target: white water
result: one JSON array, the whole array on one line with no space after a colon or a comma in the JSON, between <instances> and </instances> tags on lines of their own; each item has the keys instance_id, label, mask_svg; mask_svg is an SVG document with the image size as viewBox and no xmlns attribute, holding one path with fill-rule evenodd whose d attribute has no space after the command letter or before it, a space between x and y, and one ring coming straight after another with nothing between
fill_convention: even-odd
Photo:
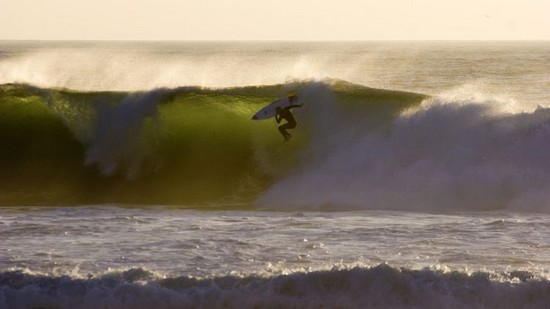
<instances>
[{"instance_id":1,"label":"white water","mask_svg":"<svg viewBox=\"0 0 550 309\"><path fill-rule=\"evenodd\" d=\"M344 110L327 89L316 89L310 93L305 89L303 98L316 104L315 109L305 112L301 127L310 127L312 136L301 166L280 179L258 198L257 204L262 207L292 209L390 209L414 211L452 211L501 209L550 212L550 143L550 108L541 108L525 113L511 112L506 101L496 99L435 97L402 114L387 127L376 130L365 130L371 116L357 117L355 108Z\"/></svg>"},{"instance_id":2,"label":"white water","mask_svg":"<svg viewBox=\"0 0 550 309\"><path fill-rule=\"evenodd\" d=\"M175 275L206 276L228 274L271 274L328 269L336 265L375 265L382 263L416 269L424 267L442 267L470 272L483 270L498 274L513 270L523 270L545 277L550 266L550 243L546 236L550 230L549 215L508 213L474 213L428 214L380 211L340 212L309 212L223 211L207 212L159 207L123 208L115 206L99 205L77 207L1 208L3 243L1 269L13 267L28 268L37 272L54 274L95 275L114 269L139 267L163 274Z\"/></svg>"},{"instance_id":3,"label":"white water","mask_svg":"<svg viewBox=\"0 0 550 309\"><path fill-rule=\"evenodd\" d=\"M104 305L120 308L159 306L165 308L184 306L224 306L254 305L311 306L317 304L359 307L363 305L383 306L389 304L402 307L412 303L439 307L470 305L509 307L528 305L536 307L547 305L550 273L549 216L540 214L488 213L421 214L383 211L341 212L294 212L224 211L211 212L171 209L160 207L126 208L104 205L84 207L2 208L0 214L3 245L0 251L0 268L4 270L0 277L0 307L23 308L32 305L91 308ZM23 272L8 272L17 268ZM471 293L464 289L472 286ZM376 266L385 263L391 266Z\"/></svg>"}]
</instances>

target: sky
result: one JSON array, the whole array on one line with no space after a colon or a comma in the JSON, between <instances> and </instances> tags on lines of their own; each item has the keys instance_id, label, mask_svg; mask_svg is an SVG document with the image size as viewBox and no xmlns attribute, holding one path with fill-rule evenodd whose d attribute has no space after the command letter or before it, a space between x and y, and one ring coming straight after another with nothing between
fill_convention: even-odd
<instances>
[{"instance_id":1,"label":"sky","mask_svg":"<svg viewBox=\"0 0 550 309\"><path fill-rule=\"evenodd\" d=\"M0 0L0 39L9 40L326 40L550 40L550 1L545 0L329 0L108 0Z\"/></svg>"}]
</instances>

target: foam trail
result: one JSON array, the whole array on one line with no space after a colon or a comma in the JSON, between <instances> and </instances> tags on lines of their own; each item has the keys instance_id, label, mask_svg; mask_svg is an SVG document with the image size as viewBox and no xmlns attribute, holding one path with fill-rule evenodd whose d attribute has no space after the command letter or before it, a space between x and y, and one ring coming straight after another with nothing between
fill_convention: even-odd
<instances>
[{"instance_id":1,"label":"foam trail","mask_svg":"<svg viewBox=\"0 0 550 309\"><path fill-rule=\"evenodd\" d=\"M351 126L342 122L341 118L326 119L324 123L311 129L331 135L326 139L312 139L311 149L324 149L322 155L310 156L308 161L274 185L257 200L258 205L265 207L331 208L392 209L419 211L427 210L434 211L484 209L550 210L550 143L550 109L539 108L530 113L505 113L493 102L451 102L436 98L423 104L421 108L403 114L394 121L389 129L380 129L361 132L359 122ZM328 134L325 128L339 128Z\"/></svg>"}]
</instances>

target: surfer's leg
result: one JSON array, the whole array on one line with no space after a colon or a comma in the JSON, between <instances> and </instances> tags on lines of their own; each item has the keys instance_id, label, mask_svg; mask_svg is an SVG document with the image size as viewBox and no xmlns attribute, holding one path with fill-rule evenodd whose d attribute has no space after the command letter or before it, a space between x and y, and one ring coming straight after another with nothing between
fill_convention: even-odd
<instances>
[{"instance_id":1,"label":"surfer's leg","mask_svg":"<svg viewBox=\"0 0 550 309\"><path fill-rule=\"evenodd\" d=\"M280 132L283 136L286 139L284 140L288 140L291 137L290 132L289 134L286 130L287 128L287 124L279 126L279 128L278 128Z\"/></svg>"},{"instance_id":2,"label":"surfer's leg","mask_svg":"<svg viewBox=\"0 0 550 309\"><path fill-rule=\"evenodd\" d=\"M292 135L290 133L286 132L287 134L285 137L285 141L288 141L291 137Z\"/></svg>"},{"instance_id":3,"label":"surfer's leg","mask_svg":"<svg viewBox=\"0 0 550 309\"><path fill-rule=\"evenodd\" d=\"M297 124L296 121L290 121L286 124L285 125L285 129L293 129L295 128Z\"/></svg>"},{"instance_id":4,"label":"surfer's leg","mask_svg":"<svg viewBox=\"0 0 550 309\"><path fill-rule=\"evenodd\" d=\"M289 133L287 132L286 131L283 124L282 126L281 126L279 126L278 129L283 136L284 137L286 138L286 135Z\"/></svg>"}]
</instances>

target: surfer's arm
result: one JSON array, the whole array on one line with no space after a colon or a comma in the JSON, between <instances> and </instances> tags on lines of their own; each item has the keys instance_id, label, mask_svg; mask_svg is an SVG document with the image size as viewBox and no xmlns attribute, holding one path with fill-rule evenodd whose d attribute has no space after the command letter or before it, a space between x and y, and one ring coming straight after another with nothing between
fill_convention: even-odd
<instances>
[{"instance_id":1,"label":"surfer's arm","mask_svg":"<svg viewBox=\"0 0 550 309\"><path fill-rule=\"evenodd\" d=\"M277 112L275 116L275 119L277 123L281 123L280 122L282 118L281 115Z\"/></svg>"},{"instance_id":2,"label":"surfer's arm","mask_svg":"<svg viewBox=\"0 0 550 309\"><path fill-rule=\"evenodd\" d=\"M304 105L302 104L298 105L291 105L286 108L289 109L297 107L300 107Z\"/></svg>"}]
</instances>

